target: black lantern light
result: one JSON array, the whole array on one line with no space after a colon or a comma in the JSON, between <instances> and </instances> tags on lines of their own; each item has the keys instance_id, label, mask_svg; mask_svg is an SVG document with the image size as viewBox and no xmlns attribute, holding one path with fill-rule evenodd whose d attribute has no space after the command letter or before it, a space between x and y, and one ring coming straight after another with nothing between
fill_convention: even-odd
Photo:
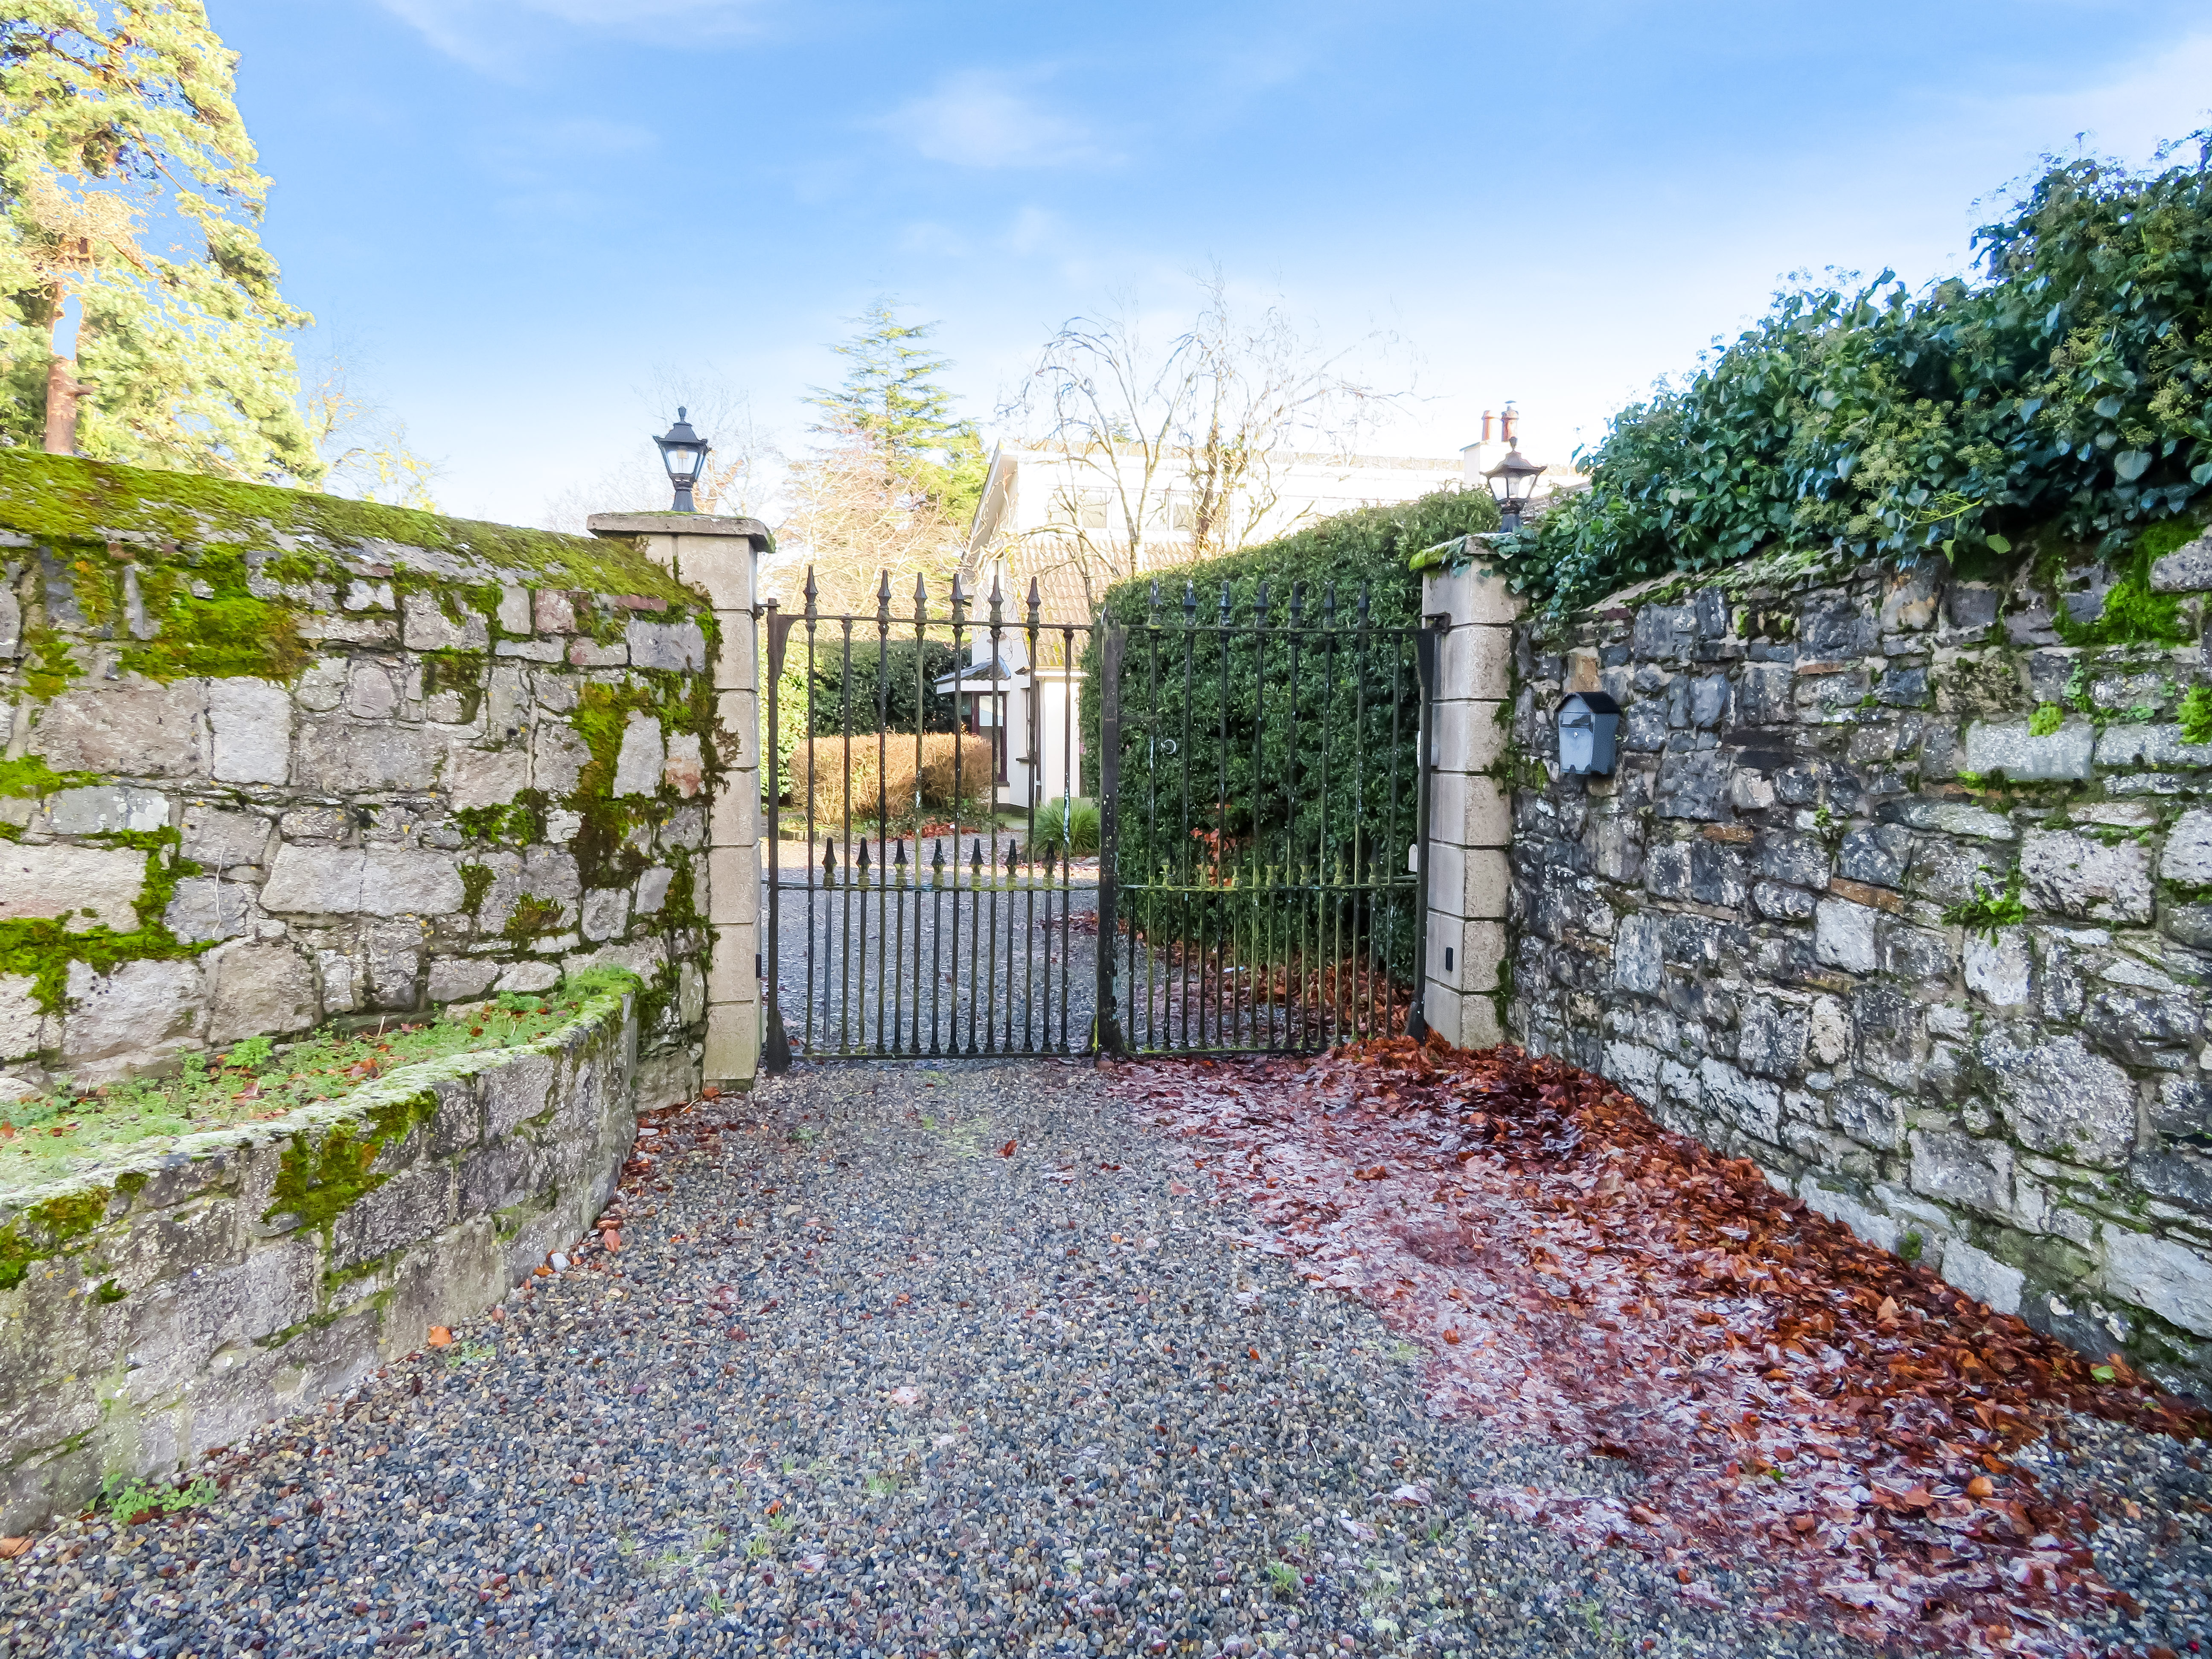
<instances>
[{"instance_id":1,"label":"black lantern light","mask_svg":"<svg viewBox=\"0 0 2212 1659\"><path fill-rule=\"evenodd\" d=\"M673 512L689 514L696 511L692 492L711 447L696 433L687 420L688 410L679 406L677 421L667 434L655 438L674 490Z\"/></svg>"},{"instance_id":2,"label":"black lantern light","mask_svg":"<svg viewBox=\"0 0 2212 1659\"><path fill-rule=\"evenodd\" d=\"M1514 532L1521 528L1522 514L1532 493L1536 478L1547 469L1544 465L1530 462L1515 447L1497 466L1482 473L1500 507L1501 531Z\"/></svg>"}]
</instances>

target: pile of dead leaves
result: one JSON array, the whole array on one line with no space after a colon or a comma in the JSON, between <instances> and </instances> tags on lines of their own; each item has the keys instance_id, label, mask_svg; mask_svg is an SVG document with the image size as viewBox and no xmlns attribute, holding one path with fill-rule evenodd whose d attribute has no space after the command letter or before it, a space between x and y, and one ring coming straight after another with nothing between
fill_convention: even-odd
<instances>
[{"instance_id":1,"label":"pile of dead leaves","mask_svg":"<svg viewBox=\"0 0 2212 1659\"><path fill-rule=\"evenodd\" d=\"M1507 1048L1468 1053L1395 1037L1340 1049L1318 1062L1129 1066L1118 1086L1165 1126L1193 1139L1193 1178L1212 1176L1218 1198L1243 1197L1266 1225L1249 1243L1295 1258L1310 1280L1360 1296L1431 1352L1428 1382L1437 1410L1627 1461L1645 1478L1639 1502L1517 1490L1475 1495L1596 1546L1623 1542L1669 1562L1692 1596L1709 1595L1699 1572L1756 1553L1780 1567L1778 1611L1833 1618L1857 1636L1996 1649L2040 1647L2063 1624L2127 1600L2095 1571L2096 1516L2084 1503L2048 1498L2009 1455L2077 1410L2190 1440L2212 1435L2212 1417L2139 1378L2118 1355L2100 1364L1953 1291L1931 1272L1868 1244L1766 1182L1757 1168L1661 1128L1638 1102L1597 1077Z\"/></svg>"}]
</instances>

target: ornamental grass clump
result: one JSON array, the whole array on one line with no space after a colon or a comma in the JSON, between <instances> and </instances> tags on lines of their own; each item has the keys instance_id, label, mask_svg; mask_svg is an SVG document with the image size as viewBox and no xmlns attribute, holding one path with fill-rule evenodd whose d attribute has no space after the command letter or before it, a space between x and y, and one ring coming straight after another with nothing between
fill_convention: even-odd
<instances>
[{"instance_id":1,"label":"ornamental grass clump","mask_svg":"<svg viewBox=\"0 0 2212 1659\"><path fill-rule=\"evenodd\" d=\"M855 826L873 820L888 799L888 814L895 824L911 814L916 792L916 740L912 732L884 734L879 750L878 732L842 737L817 738L799 743L792 749L787 775L791 799L802 813L811 805L817 832L842 828L848 811ZM950 810L956 803L963 809L988 801L994 784L995 751L989 738L928 732L921 738L919 785L923 806Z\"/></svg>"}]
</instances>

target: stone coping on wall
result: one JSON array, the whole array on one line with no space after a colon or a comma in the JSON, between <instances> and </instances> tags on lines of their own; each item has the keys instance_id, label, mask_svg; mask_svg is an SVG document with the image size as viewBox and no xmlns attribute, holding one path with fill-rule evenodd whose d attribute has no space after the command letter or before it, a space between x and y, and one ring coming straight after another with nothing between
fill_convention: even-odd
<instances>
[{"instance_id":1,"label":"stone coping on wall","mask_svg":"<svg viewBox=\"0 0 2212 1659\"><path fill-rule=\"evenodd\" d=\"M183 1136L163 1150L126 1148L104 1165L0 1201L0 1532L89 1501L107 1478L164 1470L356 1382L395 1356L420 1348L432 1326L458 1324L481 1313L593 1218L612 1192L634 1139L638 1030L634 993L595 997L571 1023L533 1043L422 1061L278 1120Z\"/></svg>"}]
</instances>

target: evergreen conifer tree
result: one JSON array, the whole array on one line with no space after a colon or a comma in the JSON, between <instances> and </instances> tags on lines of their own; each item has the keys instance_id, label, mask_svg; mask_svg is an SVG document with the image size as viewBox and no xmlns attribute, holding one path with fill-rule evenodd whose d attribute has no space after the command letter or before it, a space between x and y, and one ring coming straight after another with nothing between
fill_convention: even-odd
<instances>
[{"instance_id":1,"label":"evergreen conifer tree","mask_svg":"<svg viewBox=\"0 0 2212 1659\"><path fill-rule=\"evenodd\" d=\"M276 268L256 234L268 187L234 103L234 64L198 0L18 0L0 15L0 438L59 453L264 480L315 483L325 471L301 415L289 331L311 320L278 296ZM57 349L70 299L79 302L74 354Z\"/></svg>"},{"instance_id":2,"label":"evergreen conifer tree","mask_svg":"<svg viewBox=\"0 0 2212 1659\"><path fill-rule=\"evenodd\" d=\"M951 392L935 380L951 363L927 343L938 324L902 322L895 298L878 298L856 321L860 329L851 339L834 348L849 364L843 382L835 390L817 389L807 401L825 416L812 429L844 444L857 439L877 454L894 490L922 498L944 519L963 528L980 499L988 467L975 423L954 414Z\"/></svg>"}]
</instances>

